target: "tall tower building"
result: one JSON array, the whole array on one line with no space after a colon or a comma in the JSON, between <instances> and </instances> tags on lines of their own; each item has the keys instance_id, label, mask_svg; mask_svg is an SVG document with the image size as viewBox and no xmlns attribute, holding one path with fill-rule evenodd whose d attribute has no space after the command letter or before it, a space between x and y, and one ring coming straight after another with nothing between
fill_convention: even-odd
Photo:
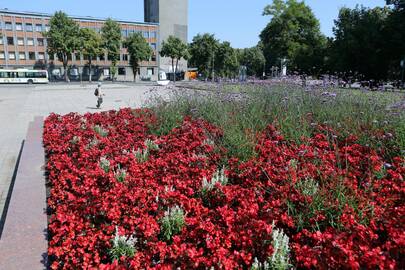
<instances>
[{"instance_id":1,"label":"tall tower building","mask_svg":"<svg viewBox=\"0 0 405 270\"><path fill-rule=\"evenodd\" d=\"M167 39L170 35L176 36L186 43L188 42L188 0L144 0L144 8L145 22L155 23L159 23L159 39L158 50L160 50L162 42ZM158 56L160 69L166 72L172 72L171 60L172 59ZM183 60L179 62L178 71L187 71L187 61Z\"/></svg>"}]
</instances>

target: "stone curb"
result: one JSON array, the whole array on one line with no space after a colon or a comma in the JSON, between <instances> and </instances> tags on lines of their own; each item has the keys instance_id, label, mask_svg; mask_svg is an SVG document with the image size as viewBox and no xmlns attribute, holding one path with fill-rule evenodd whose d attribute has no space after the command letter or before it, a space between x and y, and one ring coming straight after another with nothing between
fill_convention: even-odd
<instances>
[{"instance_id":1,"label":"stone curb","mask_svg":"<svg viewBox=\"0 0 405 270\"><path fill-rule=\"evenodd\" d=\"M19 164L3 230L0 241L0 269L15 270L28 269L32 270L41 269L47 269L48 260L47 255L48 242L47 235L46 191L44 169L45 159L42 141L43 123L43 117L35 117L33 122L29 124L26 140L24 144Z\"/></svg>"}]
</instances>

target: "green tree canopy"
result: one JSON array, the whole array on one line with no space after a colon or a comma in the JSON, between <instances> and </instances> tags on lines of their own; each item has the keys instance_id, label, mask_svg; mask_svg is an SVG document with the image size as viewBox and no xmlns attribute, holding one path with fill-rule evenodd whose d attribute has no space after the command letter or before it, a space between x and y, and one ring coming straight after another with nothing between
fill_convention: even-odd
<instances>
[{"instance_id":1,"label":"green tree canopy","mask_svg":"<svg viewBox=\"0 0 405 270\"><path fill-rule=\"evenodd\" d=\"M124 42L128 50L128 53L130 57L130 64L132 68L134 76L134 81L136 81L136 76L139 65L140 62L149 60L152 55L153 51L143 36L139 33L134 33L129 36Z\"/></svg>"},{"instance_id":2,"label":"green tree canopy","mask_svg":"<svg viewBox=\"0 0 405 270\"><path fill-rule=\"evenodd\" d=\"M110 59L112 64L111 69L112 80L114 79L117 71L116 65L119 60L120 56L121 34L121 29L119 23L109 18L102 27L101 32L103 43L103 47L106 51L108 55L109 61Z\"/></svg>"},{"instance_id":3,"label":"green tree canopy","mask_svg":"<svg viewBox=\"0 0 405 270\"><path fill-rule=\"evenodd\" d=\"M49 24L50 28L48 32L43 33L47 39L48 45L47 50L49 54L56 54L59 60L63 63L65 78L66 81L68 81L68 74L67 70L69 58L70 55L76 51L79 47L80 33L78 24L70 18L63 12L59 11L54 14L51 18Z\"/></svg>"},{"instance_id":4,"label":"green tree canopy","mask_svg":"<svg viewBox=\"0 0 405 270\"><path fill-rule=\"evenodd\" d=\"M189 46L190 58L189 62L190 66L196 67L204 76L209 77L213 72L215 65L215 56L219 47L219 42L213 34L204 33L203 35L199 34L194 37L191 44Z\"/></svg>"},{"instance_id":5,"label":"green tree canopy","mask_svg":"<svg viewBox=\"0 0 405 270\"><path fill-rule=\"evenodd\" d=\"M266 6L262 15L271 16L271 21L262 32L260 36L262 45L268 68L272 66L279 66L281 59L286 58L290 69L297 69L303 72L312 72L314 67L320 68L323 66L324 50L326 43L326 38L321 34L319 22L309 7L303 2L299 2L296 0L274 0L272 5Z\"/></svg>"},{"instance_id":6,"label":"green tree canopy","mask_svg":"<svg viewBox=\"0 0 405 270\"><path fill-rule=\"evenodd\" d=\"M216 53L215 60L215 69L217 73L218 74L222 77L229 77L227 78L233 77L237 74L239 67L238 55L235 49L231 47L231 45L229 42L225 41L218 46L218 49Z\"/></svg>"},{"instance_id":7,"label":"green tree canopy","mask_svg":"<svg viewBox=\"0 0 405 270\"><path fill-rule=\"evenodd\" d=\"M171 58L172 62L172 69L174 73L174 80L176 79L176 75L175 74L177 73L178 63L181 58L188 59L188 48L187 44L182 41L182 40L178 38L173 36L169 36L167 40L162 42L162 48L160 52L160 56L167 57ZM174 65L175 60L176 64Z\"/></svg>"},{"instance_id":8,"label":"green tree canopy","mask_svg":"<svg viewBox=\"0 0 405 270\"><path fill-rule=\"evenodd\" d=\"M355 9L343 8L340 10L338 18L335 22L335 26L333 30L335 35L335 39L331 47L331 61L335 71L344 72L357 72L368 78L378 79L385 78L389 69L389 60L390 62L389 52L384 48L388 46L387 39L390 39L389 34L386 30L386 21L390 13L390 9L378 7L371 9L357 6Z\"/></svg>"},{"instance_id":9,"label":"green tree canopy","mask_svg":"<svg viewBox=\"0 0 405 270\"><path fill-rule=\"evenodd\" d=\"M259 46L255 46L255 47L243 49L240 52L239 60L241 65L246 66L247 68L247 74L250 76L261 76L264 70L265 60L265 58L262 50Z\"/></svg>"},{"instance_id":10,"label":"green tree canopy","mask_svg":"<svg viewBox=\"0 0 405 270\"><path fill-rule=\"evenodd\" d=\"M92 60L103 52L101 36L95 31L93 29L83 28L81 29L80 30L80 49L84 57L88 59L89 67L89 80L91 83L92 77Z\"/></svg>"}]
</instances>

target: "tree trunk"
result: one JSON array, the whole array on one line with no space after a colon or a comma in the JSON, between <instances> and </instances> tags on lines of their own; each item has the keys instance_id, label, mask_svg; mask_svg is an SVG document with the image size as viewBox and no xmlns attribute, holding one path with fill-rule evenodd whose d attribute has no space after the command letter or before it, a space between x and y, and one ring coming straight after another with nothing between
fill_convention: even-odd
<instances>
[{"instance_id":1,"label":"tree trunk","mask_svg":"<svg viewBox=\"0 0 405 270\"><path fill-rule=\"evenodd\" d=\"M93 57L89 56L89 81L91 84L92 80L92 58Z\"/></svg>"},{"instance_id":2,"label":"tree trunk","mask_svg":"<svg viewBox=\"0 0 405 270\"><path fill-rule=\"evenodd\" d=\"M136 82L137 71L137 67L133 67L134 83L135 82Z\"/></svg>"},{"instance_id":3,"label":"tree trunk","mask_svg":"<svg viewBox=\"0 0 405 270\"><path fill-rule=\"evenodd\" d=\"M178 64L179 60L177 57L176 61L175 72L175 76L176 76L178 68Z\"/></svg>"},{"instance_id":4,"label":"tree trunk","mask_svg":"<svg viewBox=\"0 0 405 270\"><path fill-rule=\"evenodd\" d=\"M174 68L174 58L172 58L172 66L173 76L174 74L173 78L174 84L176 81L176 74Z\"/></svg>"},{"instance_id":5,"label":"tree trunk","mask_svg":"<svg viewBox=\"0 0 405 270\"><path fill-rule=\"evenodd\" d=\"M68 63L68 59L66 54L64 54L63 57L63 63L64 71L65 81L68 82L68 72L67 67Z\"/></svg>"}]
</instances>

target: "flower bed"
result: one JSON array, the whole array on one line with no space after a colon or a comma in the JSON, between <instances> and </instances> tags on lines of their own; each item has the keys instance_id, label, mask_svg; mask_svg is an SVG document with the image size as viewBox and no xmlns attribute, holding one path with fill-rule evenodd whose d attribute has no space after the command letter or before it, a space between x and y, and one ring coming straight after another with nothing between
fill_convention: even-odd
<instances>
[{"instance_id":1,"label":"flower bed","mask_svg":"<svg viewBox=\"0 0 405 270\"><path fill-rule=\"evenodd\" d=\"M48 204L51 210L49 253L53 269L95 268L100 269L210 269L263 269L293 267L304 268L404 268L405 233L404 180L404 159L396 158L394 164L387 164L373 151L357 144L355 138L339 138L331 131L324 128L300 145L288 142L271 125L258 138L257 155L246 162L239 162L235 157L225 161L226 149L217 146L221 138L221 130L202 120L185 118L183 123L167 135L158 137L152 134L151 129L157 122L151 111L125 109L96 114L58 116L53 114L45 121L44 142L48 158L47 168L51 190Z\"/></svg>"}]
</instances>

